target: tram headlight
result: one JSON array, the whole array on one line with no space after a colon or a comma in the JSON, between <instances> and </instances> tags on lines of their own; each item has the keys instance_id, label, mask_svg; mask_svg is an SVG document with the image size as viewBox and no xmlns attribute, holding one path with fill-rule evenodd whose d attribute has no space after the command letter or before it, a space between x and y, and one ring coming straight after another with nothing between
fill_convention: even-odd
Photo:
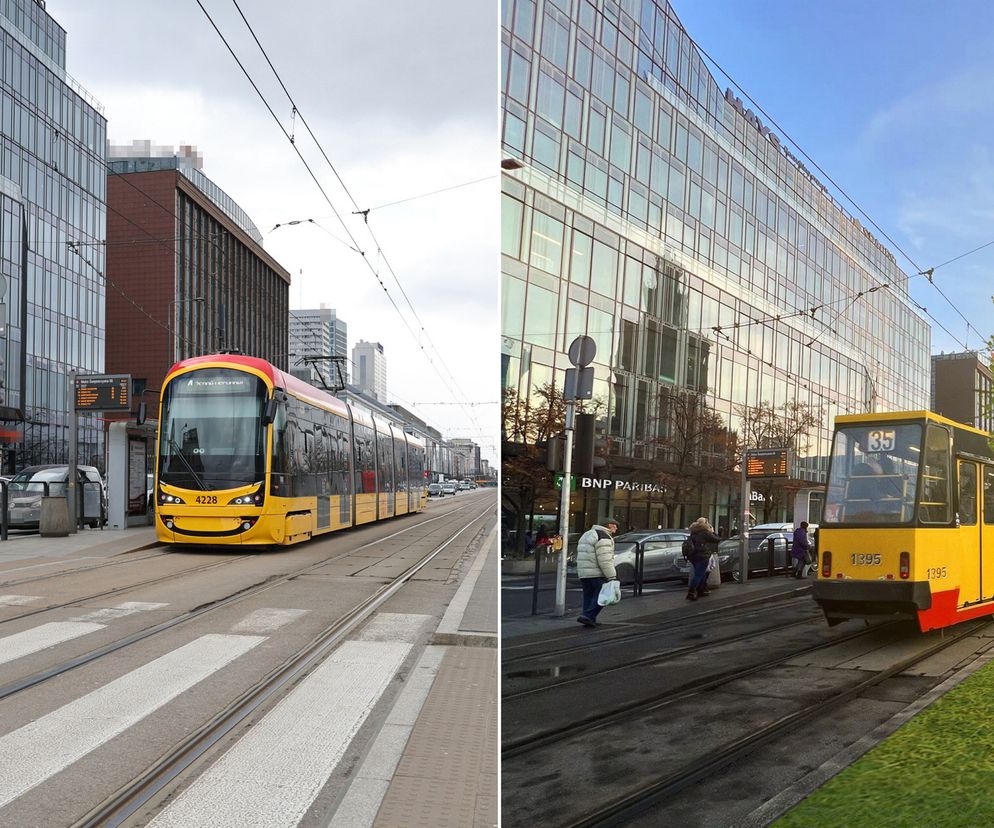
<instances>
[{"instance_id":1,"label":"tram headlight","mask_svg":"<svg viewBox=\"0 0 994 828\"><path fill-rule=\"evenodd\" d=\"M822 568L821 573L823 578L829 578L831 575L831 551L825 550L822 554Z\"/></svg>"},{"instance_id":2,"label":"tram headlight","mask_svg":"<svg viewBox=\"0 0 994 828\"><path fill-rule=\"evenodd\" d=\"M160 491L159 496L159 502L162 504L169 504L173 505L178 504L185 504L184 500L178 496L164 493Z\"/></svg>"},{"instance_id":3,"label":"tram headlight","mask_svg":"<svg viewBox=\"0 0 994 828\"><path fill-rule=\"evenodd\" d=\"M229 505L246 505L261 506L264 500L263 485L261 482L255 491L237 497L229 501Z\"/></svg>"},{"instance_id":4,"label":"tram headlight","mask_svg":"<svg viewBox=\"0 0 994 828\"><path fill-rule=\"evenodd\" d=\"M906 551L900 552L899 563L899 574L901 579L908 579L910 575L910 553Z\"/></svg>"}]
</instances>

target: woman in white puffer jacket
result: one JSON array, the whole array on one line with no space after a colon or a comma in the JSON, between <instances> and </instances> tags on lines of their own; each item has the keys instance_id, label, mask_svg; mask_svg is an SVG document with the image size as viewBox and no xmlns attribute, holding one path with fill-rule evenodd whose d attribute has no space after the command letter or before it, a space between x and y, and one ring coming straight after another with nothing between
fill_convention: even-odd
<instances>
[{"instance_id":1,"label":"woman in white puffer jacket","mask_svg":"<svg viewBox=\"0 0 994 828\"><path fill-rule=\"evenodd\" d=\"M595 524L579 538L577 550L577 573L583 589L583 608L577 621L585 626L591 627L596 626L596 617L602 608L598 605L597 600L602 585L607 581L617 579L614 564L614 542L613 535L617 532L619 524L614 518L607 518L602 525Z\"/></svg>"}]
</instances>

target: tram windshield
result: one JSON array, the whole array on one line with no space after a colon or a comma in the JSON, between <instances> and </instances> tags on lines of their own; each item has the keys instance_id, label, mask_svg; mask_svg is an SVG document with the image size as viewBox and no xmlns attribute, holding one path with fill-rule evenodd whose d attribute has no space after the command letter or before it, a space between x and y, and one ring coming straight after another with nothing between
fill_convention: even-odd
<instances>
[{"instance_id":1,"label":"tram windshield","mask_svg":"<svg viewBox=\"0 0 994 828\"><path fill-rule=\"evenodd\" d=\"M159 476L162 483L203 491L235 488L262 482L265 475L265 428L262 419L266 396L266 386L257 376L233 370L216 368L196 371L180 376L169 383L164 392L159 447Z\"/></svg>"},{"instance_id":2,"label":"tram windshield","mask_svg":"<svg viewBox=\"0 0 994 828\"><path fill-rule=\"evenodd\" d=\"M907 524L913 519L921 453L922 425L889 423L841 427L837 430L834 437L829 478L822 525L871 524Z\"/></svg>"}]
</instances>

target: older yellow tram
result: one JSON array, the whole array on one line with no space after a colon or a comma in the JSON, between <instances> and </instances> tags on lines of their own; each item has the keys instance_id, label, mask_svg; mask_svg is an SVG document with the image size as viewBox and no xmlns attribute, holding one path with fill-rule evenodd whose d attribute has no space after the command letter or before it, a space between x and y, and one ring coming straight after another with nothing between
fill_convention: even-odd
<instances>
[{"instance_id":1,"label":"older yellow tram","mask_svg":"<svg viewBox=\"0 0 994 828\"><path fill-rule=\"evenodd\" d=\"M923 632L994 612L994 459L989 434L929 412L914 412L841 416L836 419L825 504L818 535L819 572L812 592L830 624L849 618L902 617L915 619Z\"/></svg>"},{"instance_id":2,"label":"older yellow tram","mask_svg":"<svg viewBox=\"0 0 994 828\"><path fill-rule=\"evenodd\" d=\"M157 538L171 544L288 545L334 530L424 510L427 500L425 443L393 424L355 410L342 401L283 372L264 360L236 354L219 354L188 359L173 366L164 381L161 395L155 489Z\"/></svg>"}]
</instances>

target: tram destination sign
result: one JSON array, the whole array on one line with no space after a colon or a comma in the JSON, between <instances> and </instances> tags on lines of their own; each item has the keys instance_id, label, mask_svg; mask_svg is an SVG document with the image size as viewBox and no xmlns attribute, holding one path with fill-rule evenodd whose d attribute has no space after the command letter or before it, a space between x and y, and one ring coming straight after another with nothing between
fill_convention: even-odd
<instances>
[{"instance_id":1,"label":"tram destination sign","mask_svg":"<svg viewBox=\"0 0 994 828\"><path fill-rule=\"evenodd\" d=\"M746 479L767 478L784 478L789 477L789 448L774 448L772 449L751 449L746 451Z\"/></svg>"},{"instance_id":2,"label":"tram destination sign","mask_svg":"<svg viewBox=\"0 0 994 828\"><path fill-rule=\"evenodd\" d=\"M131 377L129 373L120 375L99 375L83 376L75 378L75 411L131 411Z\"/></svg>"}]
</instances>

